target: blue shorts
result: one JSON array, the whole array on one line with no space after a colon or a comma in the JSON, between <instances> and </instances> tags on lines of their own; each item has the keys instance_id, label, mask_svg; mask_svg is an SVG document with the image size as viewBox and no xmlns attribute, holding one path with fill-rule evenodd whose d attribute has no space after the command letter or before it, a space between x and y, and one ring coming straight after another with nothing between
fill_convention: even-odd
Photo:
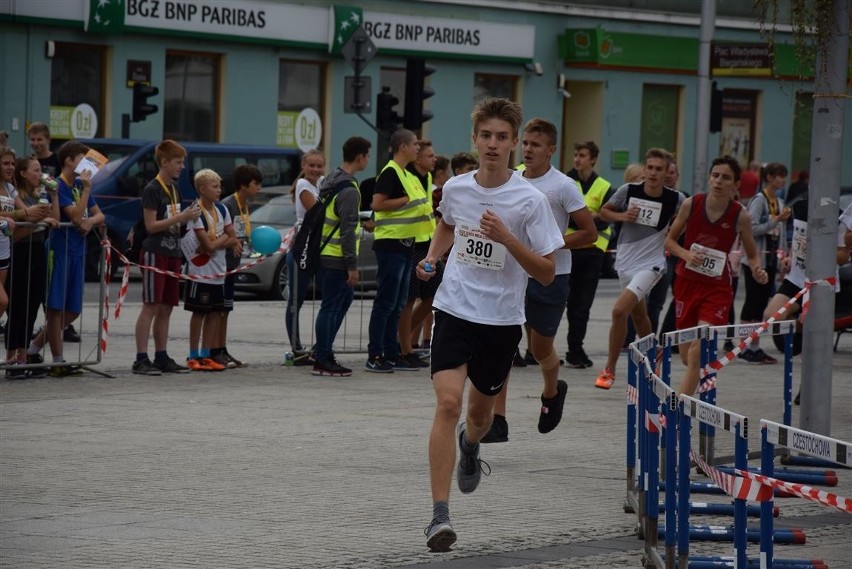
<instances>
[{"instance_id":1,"label":"blue shorts","mask_svg":"<svg viewBox=\"0 0 852 569\"><path fill-rule=\"evenodd\" d=\"M84 287L85 257L68 255L51 250L48 253L48 281L47 308L52 310L69 312L77 314L81 314Z\"/></svg>"},{"instance_id":2,"label":"blue shorts","mask_svg":"<svg viewBox=\"0 0 852 569\"><path fill-rule=\"evenodd\" d=\"M562 310L566 303L570 287L570 274L555 275L553 282L546 287L534 279L529 278L526 293L525 313L527 325L544 337L555 337L562 319Z\"/></svg>"}]
</instances>

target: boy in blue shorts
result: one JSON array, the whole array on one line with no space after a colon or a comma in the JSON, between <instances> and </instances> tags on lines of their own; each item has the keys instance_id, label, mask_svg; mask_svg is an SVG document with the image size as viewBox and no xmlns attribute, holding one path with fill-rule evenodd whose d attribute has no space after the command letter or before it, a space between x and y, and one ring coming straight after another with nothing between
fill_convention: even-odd
<instances>
[{"instance_id":1,"label":"boy in blue shorts","mask_svg":"<svg viewBox=\"0 0 852 569\"><path fill-rule=\"evenodd\" d=\"M187 258L187 274L198 278L191 280L186 288L184 309L193 313L190 319L190 351L186 366L192 371L220 371L226 369L226 364L212 357L221 354L222 346L218 345L225 312L224 277L226 270L225 250L238 243L227 207L217 202L221 193L221 177L211 169L201 169L193 178L199 197L198 202L202 215L189 223L181 246Z\"/></svg>"},{"instance_id":2,"label":"boy in blue shorts","mask_svg":"<svg viewBox=\"0 0 852 569\"><path fill-rule=\"evenodd\" d=\"M71 223L74 227L62 227L51 232L48 255L48 289L46 311L47 317L45 329L54 364L49 375L60 377L81 373L78 367L63 365L63 330L81 314L84 288L86 249L86 236L96 226L104 223L105 218L91 195L91 172L86 169L79 175L74 171L89 149L83 143L72 140L63 144L56 153L61 166L61 173L58 180L57 199L53 201L54 215L62 223Z\"/></svg>"}]
</instances>

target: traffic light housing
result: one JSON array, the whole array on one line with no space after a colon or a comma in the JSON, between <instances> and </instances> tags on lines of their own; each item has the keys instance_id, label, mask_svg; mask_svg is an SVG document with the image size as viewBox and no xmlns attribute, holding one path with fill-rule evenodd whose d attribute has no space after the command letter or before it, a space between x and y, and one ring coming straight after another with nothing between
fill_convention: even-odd
<instances>
[{"instance_id":1,"label":"traffic light housing","mask_svg":"<svg viewBox=\"0 0 852 569\"><path fill-rule=\"evenodd\" d=\"M389 134L398 129L402 119L394 109L399 102L398 98L390 93L390 87L384 86L381 93L377 94L376 113L376 126L379 131Z\"/></svg>"},{"instance_id":2,"label":"traffic light housing","mask_svg":"<svg viewBox=\"0 0 852 569\"><path fill-rule=\"evenodd\" d=\"M156 113L158 110L158 106L148 102L149 98L155 96L159 93L159 88L152 86L136 82L133 87L132 122L138 122L143 121L149 115Z\"/></svg>"},{"instance_id":3,"label":"traffic light housing","mask_svg":"<svg viewBox=\"0 0 852 569\"><path fill-rule=\"evenodd\" d=\"M414 131L420 130L423 123L431 119L434 115L423 108L425 100L433 96L435 92L424 85L427 77L435 72L435 68L427 65L424 59L416 58L407 59L404 124L405 128Z\"/></svg>"},{"instance_id":4,"label":"traffic light housing","mask_svg":"<svg viewBox=\"0 0 852 569\"><path fill-rule=\"evenodd\" d=\"M717 84L715 80L712 82L710 111L709 132L712 133L721 132L722 126L723 104L723 91L717 88Z\"/></svg>"}]
</instances>

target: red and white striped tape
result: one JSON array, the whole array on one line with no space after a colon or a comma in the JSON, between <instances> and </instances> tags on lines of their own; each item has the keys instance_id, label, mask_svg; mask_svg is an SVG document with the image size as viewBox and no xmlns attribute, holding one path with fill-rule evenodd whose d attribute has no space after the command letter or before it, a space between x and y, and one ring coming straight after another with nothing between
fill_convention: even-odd
<instances>
[{"instance_id":1,"label":"red and white striped tape","mask_svg":"<svg viewBox=\"0 0 852 569\"><path fill-rule=\"evenodd\" d=\"M740 342L733 350L728 352L721 358L708 364L699 371L702 382L699 388L700 393L706 392L716 387L717 378L706 380L707 376L720 370L734 360L743 350L768 329L768 327L786 313L789 308L795 303L798 298L804 296L803 305L803 317L805 313L805 308L809 303L809 291L812 286L829 286L834 287L836 283L836 277L829 278L806 282L804 287L773 314L768 320L764 322L751 334Z\"/></svg>"},{"instance_id":2,"label":"red and white striped tape","mask_svg":"<svg viewBox=\"0 0 852 569\"><path fill-rule=\"evenodd\" d=\"M733 498L759 502L767 501L773 499L773 489L755 480L722 472L707 463L696 453L690 448L690 455L692 459L701 470L706 474L727 494Z\"/></svg>"},{"instance_id":3,"label":"red and white striped tape","mask_svg":"<svg viewBox=\"0 0 852 569\"><path fill-rule=\"evenodd\" d=\"M165 270L155 267L133 263L126 258L122 253L109 245L117 254L124 265L121 289L116 303L115 318L119 317L123 303L126 297L127 291L129 285L130 267L132 265L137 266L142 269L184 280L193 281L205 281L213 279L219 279L251 268L265 261L271 255L264 255L244 265L242 265L231 271L209 275L189 275ZM293 226L285 235L279 248L276 252L286 253L291 246L297 229Z\"/></svg>"},{"instance_id":4,"label":"red and white striped tape","mask_svg":"<svg viewBox=\"0 0 852 569\"><path fill-rule=\"evenodd\" d=\"M101 352L106 353L108 342L109 318L109 289L111 269L111 245L109 240L106 236L101 243L104 251L105 261L104 284L104 291L105 289L102 323L102 331L100 343Z\"/></svg>"},{"instance_id":5,"label":"red and white striped tape","mask_svg":"<svg viewBox=\"0 0 852 569\"><path fill-rule=\"evenodd\" d=\"M780 489L799 497L841 510L848 513L852 513L852 499L847 498L828 492L816 489L803 484L793 483L780 480L774 478L751 472L738 469L733 470L738 475L759 483L770 489Z\"/></svg>"}]
</instances>

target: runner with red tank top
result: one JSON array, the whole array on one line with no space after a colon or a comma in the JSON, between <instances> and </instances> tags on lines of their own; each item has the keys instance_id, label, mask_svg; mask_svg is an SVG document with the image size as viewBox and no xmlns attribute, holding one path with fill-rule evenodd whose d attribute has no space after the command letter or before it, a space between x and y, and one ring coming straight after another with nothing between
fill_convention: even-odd
<instances>
[{"instance_id":1,"label":"runner with red tank top","mask_svg":"<svg viewBox=\"0 0 852 569\"><path fill-rule=\"evenodd\" d=\"M737 160L727 155L713 160L707 194L698 194L685 200L666 238L666 249L678 258L674 293L677 329L682 329L699 325L725 325L733 299L730 269L727 263L727 255L739 234L751 268L758 282L767 282L767 274L760 266L760 260L751 230L751 221L748 211L733 199L739 183L740 167ZM691 344L688 350L680 349L681 358L687 368L680 387L680 393L692 394L699 383L700 341ZM685 231L683 246L676 242Z\"/></svg>"}]
</instances>

